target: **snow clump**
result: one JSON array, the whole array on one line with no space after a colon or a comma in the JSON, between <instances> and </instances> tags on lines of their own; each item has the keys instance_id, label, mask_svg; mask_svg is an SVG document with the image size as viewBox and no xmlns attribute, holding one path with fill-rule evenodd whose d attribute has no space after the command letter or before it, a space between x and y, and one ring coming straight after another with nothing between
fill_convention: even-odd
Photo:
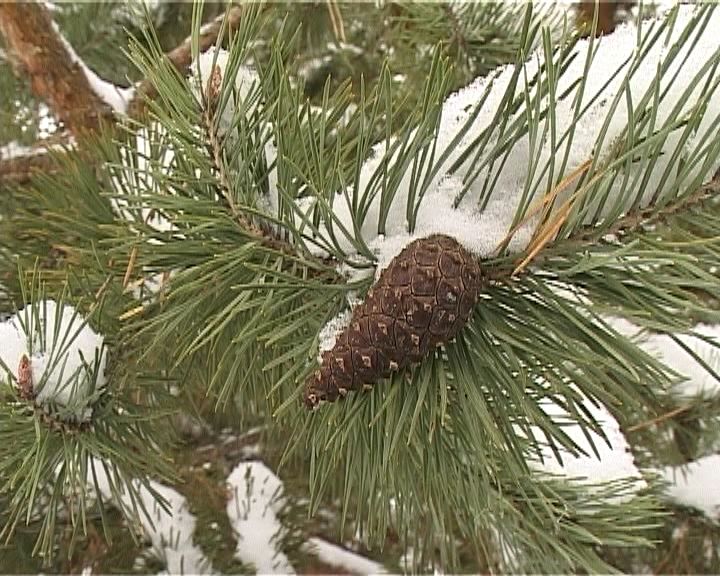
<instances>
[{"instance_id":1,"label":"snow clump","mask_svg":"<svg viewBox=\"0 0 720 576\"><path fill-rule=\"evenodd\" d=\"M71 305L58 305L54 300L42 300L21 310L0 324L0 368L4 366L14 377L15 381L19 380L20 365L25 356L29 360L32 391L35 403L49 408L61 418L76 422L88 422L92 415L92 407L98 395L106 386L105 368L107 356L105 352L103 337L95 332Z\"/></svg>"}]
</instances>

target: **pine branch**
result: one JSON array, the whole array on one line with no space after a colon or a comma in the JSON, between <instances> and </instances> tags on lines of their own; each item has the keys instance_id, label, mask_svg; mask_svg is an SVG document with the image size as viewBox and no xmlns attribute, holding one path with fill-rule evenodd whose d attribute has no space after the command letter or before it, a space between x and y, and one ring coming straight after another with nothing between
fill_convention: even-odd
<instances>
[{"instance_id":1,"label":"pine branch","mask_svg":"<svg viewBox=\"0 0 720 576\"><path fill-rule=\"evenodd\" d=\"M0 32L4 37L10 59L18 75L25 74L29 77L33 92L40 98L48 102L55 113L73 134L79 135L86 131L96 131L101 123L110 121L113 111L92 89L87 78L78 63L74 62L59 35L46 8L38 2L12 2L0 4Z\"/></svg>"},{"instance_id":2,"label":"pine branch","mask_svg":"<svg viewBox=\"0 0 720 576\"><path fill-rule=\"evenodd\" d=\"M603 229L599 232L591 227L581 228L575 234L560 243L578 246L583 245L594 245L604 237L623 236L641 231L657 224L666 222L669 218L702 206L710 202L715 202L720 194L720 170L712 179L696 191L680 195L672 202L659 208L652 205L633 211L617 220L608 227Z\"/></svg>"},{"instance_id":3,"label":"pine branch","mask_svg":"<svg viewBox=\"0 0 720 576\"><path fill-rule=\"evenodd\" d=\"M196 42L200 52L204 52L218 42L218 36L222 31L225 35L230 34L237 29L241 22L244 10L243 6L236 6L228 10L227 15L219 16L212 22L202 27ZM188 71L192 63L193 35L186 38L182 43L166 54L166 59L180 74L185 75ZM136 86L136 94L128 109L129 116L133 118L140 118L145 109L147 101L157 96L158 92L151 79L146 78ZM227 17L227 22L224 27L223 22Z\"/></svg>"},{"instance_id":4,"label":"pine branch","mask_svg":"<svg viewBox=\"0 0 720 576\"><path fill-rule=\"evenodd\" d=\"M55 159L47 151L42 151L35 154L14 157L0 160L0 190L4 190L6 187L23 185L28 183L37 173L53 174L60 169Z\"/></svg>"},{"instance_id":5,"label":"pine branch","mask_svg":"<svg viewBox=\"0 0 720 576\"><path fill-rule=\"evenodd\" d=\"M536 268L542 267L542 261L556 257L558 253L563 251L576 252L585 247L593 247L604 238L616 237L620 238L643 230L666 221L671 217L715 201L720 193L720 169L711 180L695 191L680 195L673 201L662 207L651 205L634 210L605 226L590 225L578 228L572 235L567 238L547 242L530 261L524 255L510 263L501 261L497 264L493 263L485 273L488 280L501 281L524 274L531 273L529 263Z\"/></svg>"},{"instance_id":6,"label":"pine branch","mask_svg":"<svg viewBox=\"0 0 720 576\"><path fill-rule=\"evenodd\" d=\"M84 107L96 103L102 111L102 118L107 126L113 126L115 119L107 105L93 92L83 72L77 63L72 62L53 25L46 9L37 2L22 3L0 3L0 32L7 36L6 27L16 40L15 45L22 55L27 54L34 67L28 69L32 81L45 91L47 86L58 86L57 90L64 89L63 77L71 78L70 97L63 90L59 95L65 97L62 101L63 109L53 108L61 119L71 114L73 122L69 127L77 125L86 130L94 130L100 126L93 123L93 117L86 119ZM0 160L0 186L23 185L29 183L34 174L43 172L51 174L59 170L58 164L46 152ZM217 43L219 33L230 34L239 26L243 13L243 6L229 8L226 26L223 30L224 14L202 28L199 37L199 45L202 51ZM128 104L128 118L141 119L145 113L148 99L158 96L151 78L146 78L136 85L133 100ZM185 74L192 63L192 36L188 36L183 42L166 54L167 60L181 73ZM54 48L42 62L37 61L36 53L45 54L40 46L47 46L46 37L52 37L51 44ZM36 17L33 26L29 26L25 17L27 12ZM40 91L37 95L46 99L50 94ZM37 42L36 30L41 32L42 42ZM3 16L3 10L14 16L10 19ZM14 15L13 10L17 10L23 14ZM68 66L73 74L66 74ZM84 95L90 92L89 101ZM56 69L63 74L55 74ZM81 105L76 109L77 101Z\"/></svg>"},{"instance_id":7,"label":"pine branch","mask_svg":"<svg viewBox=\"0 0 720 576\"><path fill-rule=\"evenodd\" d=\"M240 226L255 240L272 250L289 255L295 255L296 251L292 245L273 236L271 232L260 227L253 220L240 210L235 201L235 195L227 169L223 144L218 133L218 102L222 80L221 73L219 67L215 66L208 80L203 96L203 108L202 115L203 127L207 139L209 152L215 169L218 175L220 186L219 196Z\"/></svg>"}]
</instances>

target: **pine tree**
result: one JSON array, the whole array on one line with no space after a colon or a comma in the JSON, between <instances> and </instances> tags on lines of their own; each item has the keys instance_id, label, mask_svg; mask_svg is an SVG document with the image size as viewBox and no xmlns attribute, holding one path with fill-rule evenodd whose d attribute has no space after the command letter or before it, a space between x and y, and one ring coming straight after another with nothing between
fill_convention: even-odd
<instances>
[{"instance_id":1,"label":"pine tree","mask_svg":"<svg viewBox=\"0 0 720 576\"><path fill-rule=\"evenodd\" d=\"M303 570L306 532L321 532L323 511L335 511L334 536L356 538L390 569L501 572L718 571L720 529L671 484L674 468L716 458L720 403L714 333L719 299L720 48L713 32L720 20L714 6L678 7L655 19L640 5L633 26L596 39L597 12L587 35L554 7L490 4L340 4L332 0L314 5L246 4L226 9L191 6L188 70L178 68L153 22L126 27L130 67L105 70L106 79L141 83L125 111L103 109L91 131L63 119L76 141L51 152L30 181L1 180L0 277L3 281L0 368L0 523L5 543L0 570L19 571L40 566L77 569L93 546L104 570L207 570L246 571L232 551L243 547L243 532L213 541L211 531L253 530L252 516L240 517L242 494L221 492L227 473L242 487L246 435L228 436L225 427L262 436L263 457L285 481L286 496L270 509L285 525L273 566L249 559L258 570ZM155 506L181 512L184 497L191 501L197 524L171 545L149 537L163 556L140 566L112 551L137 549L163 515ZM192 453L199 444L182 433L193 421L213 456ZM686 358L682 367L652 351L661 345ZM274 485L271 472L255 461L252 477ZM219 13L214 40L202 24ZM682 383L688 371L706 390Z\"/></svg>"}]
</instances>

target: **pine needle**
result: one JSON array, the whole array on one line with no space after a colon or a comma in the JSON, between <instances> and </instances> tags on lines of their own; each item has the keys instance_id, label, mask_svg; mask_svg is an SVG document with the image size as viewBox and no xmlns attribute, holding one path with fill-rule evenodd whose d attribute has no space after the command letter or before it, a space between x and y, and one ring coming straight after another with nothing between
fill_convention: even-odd
<instances>
[{"instance_id":1,"label":"pine needle","mask_svg":"<svg viewBox=\"0 0 720 576\"><path fill-rule=\"evenodd\" d=\"M140 305L129 310L119 316L118 319L122 321L126 320L139 314L143 312L145 308L144 306Z\"/></svg>"},{"instance_id":2,"label":"pine needle","mask_svg":"<svg viewBox=\"0 0 720 576\"><path fill-rule=\"evenodd\" d=\"M126 271L124 276L122 285L123 289L127 289L137 257L138 251L137 246L134 246L131 251Z\"/></svg>"},{"instance_id":3,"label":"pine needle","mask_svg":"<svg viewBox=\"0 0 720 576\"><path fill-rule=\"evenodd\" d=\"M583 174L588 170L592 162L591 160L587 160L578 167L559 182L556 187L549 191L535 206L531 207L523 219L511 229L503 240L498 245L495 251L497 253L505 246L507 245L517 231L530 221L533 217L548 206L563 191L570 185L570 183Z\"/></svg>"},{"instance_id":4,"label":"pine needle","mask_svg":"<svg viewBox=\"0 0 720 576\"><path fill-rule=\"evenodd\" d=\"M340 42L346 42L346 38L345 33L343 20L338 6L336 0L327 0L327 6L335 38Z\"/></svg>"}]
</instances>

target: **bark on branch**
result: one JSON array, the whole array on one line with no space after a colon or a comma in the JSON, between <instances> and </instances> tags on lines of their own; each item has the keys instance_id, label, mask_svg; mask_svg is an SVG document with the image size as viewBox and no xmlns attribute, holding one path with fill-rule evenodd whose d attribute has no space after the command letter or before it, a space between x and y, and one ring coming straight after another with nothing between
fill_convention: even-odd
<instances>
[{"instance_id":1,"label":"bark on branch","mask_svg":"<svg viewBox=\"0 0 720 576\"><path fill-rule=\"evenodd\" d=\"M10 62L18 75L26 74L29 79L33 93L47 103L69 131L76 135L88 130L96 130L102 121L110 119L113 115L110 107L93 91L83 70L72 58L56 29L46 8L35 2L0 3L0 32L4 37Z\"/></svg>"},{"instance_id":2,"label":"bark on branch","mask_svg":"<svg viewBox=\"0 0 720 576\"><path fill-rule=\"evenodd\" d=\"M16 72L20 74L29 74L33 91L38 97L46 100L56 114L72 132L97 129L101 119L112 123L113 117L109 108L92 90L82 69L74 62L52 24L51 17L44 7L37 3L19 4L5 4L0 0L0 33L5 37L8 55L14 63ZM36 171L52 171L57 165L45 152L28 156L0 160L0 186L7 184L21 185L27 183ZM156 91L150 80L146 79L137 84L135 95L128 107L128 116L138 118L144 114L146 98L155 97ZM192 62L191 41L190 36L165 56L181 74L186 74ZM200 51L208 50L216 41L221 31L223 15L202 28L200 36ZM229 10L226 32L238 28L243 11L240 5Z\"/></svg>"},{"instance_id":3,"label":"bark on branch","mask_svg":"<svg viewBox=\"0 0 720 576\"><path fill-rule=\"evenodd\" d=\"M56 160L47 152L40 152L32 154L8 158L0 161L0 187L7 185L22 185L28 182L35 172L42 172L50 174L56 171L58 168Z\"/></svg>"}]
</instances>

